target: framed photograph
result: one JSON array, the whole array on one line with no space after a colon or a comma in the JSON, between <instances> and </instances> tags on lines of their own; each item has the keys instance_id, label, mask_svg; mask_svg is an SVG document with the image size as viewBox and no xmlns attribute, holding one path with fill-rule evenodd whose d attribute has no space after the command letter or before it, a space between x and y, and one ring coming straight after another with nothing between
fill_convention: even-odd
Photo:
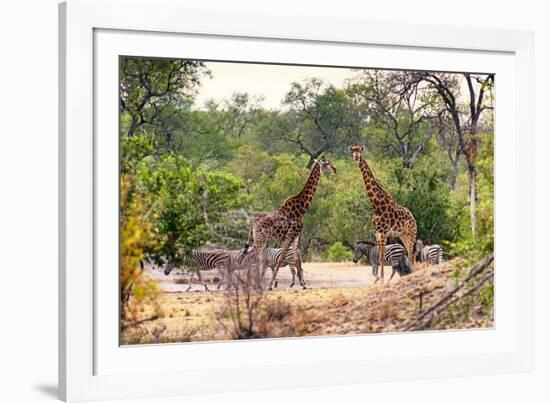
<instances>
[{"instance_id":1,"label":"framed photograph","mask_svg":"<svg viewBox=\"0 0 550 403\"><path fill-rule=\"evenodd\" d=\"M197 11L167 0L107 1L72 0L60 5L60 155L59 391L66 401L178 395L532 371L533 365L533 36L527 32L341 20Z\"/></svg>"}]
</instances>

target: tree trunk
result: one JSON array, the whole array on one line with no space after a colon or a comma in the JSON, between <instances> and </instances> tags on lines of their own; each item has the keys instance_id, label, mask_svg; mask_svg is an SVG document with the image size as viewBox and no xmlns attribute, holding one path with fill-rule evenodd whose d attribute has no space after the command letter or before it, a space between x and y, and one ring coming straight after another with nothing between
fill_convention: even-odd
<instances>
[{"instance_id":1,"label":"tree trunk","mask_svg":"<svg viewBox=\"0 0 550 403\"><path fill-rule=\"evenodd\" d=\"M454 157L453 154L453 150L451 146L450 145L447 151L448 151L448 155L449 159L452 163L453 167L453 170L450 179L450 185L453 192L456 188L456 182L458 174L458 170L461 152L460 148L458 147L457 146L454 152Z\"/></svg>"},{"instance_id":2,"label":"tree trunk","mask_svg":"<svg viewBox=\"0 0 550 403\"><path fill-rule=\"evenodd\" d=\"M458 159L455 160L451 162L453 162L453 169L450 180L450 185L452 190L454 191L456 188L456 182L458 174Z\"/></svg>"},{"instance_id":3,"label":"tree trunk","mask_svg":"<svg viewBox=\"0 0 550 403\"><path fill-rule=\"evenodd\" d=\"M130 127L128 130L127 135L128 137L132 137L134 134L138 126L138 121L133 115Z\"/></svg>"},{"instance_id":4,"label":"tree trunk","mask_svg":"<svg viewBox=\"0 0 550 403\"><path fill-rule=\"evenodd\" d=\"M472 236L475 242L476 238L476 233L477 211L477 174L475 166L469 166L469 178L470 200L470 208L471 226Z\"/></svg>"}]
</instances>

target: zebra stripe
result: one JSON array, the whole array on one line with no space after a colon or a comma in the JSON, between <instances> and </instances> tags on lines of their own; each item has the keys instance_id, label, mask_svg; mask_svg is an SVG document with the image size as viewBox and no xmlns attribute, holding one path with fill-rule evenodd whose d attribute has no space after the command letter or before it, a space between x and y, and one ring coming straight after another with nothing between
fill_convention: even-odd
<instances>
[{"instance_id":1,"label":"zebra stripe","mask_svg":"<svg viewBox=\"0 0 550 403\"><path fill-rule=\"evenodd\" d=\"M196 273L199 280L206 290L208 290L207 284L202 281L201 271L209 271L215 269L219 269L222 279L218 285L218 290L221 286L226 270L224 270L230 257L229 251L217 249L208 250L204 249L197 249L192 250L191 254L185 258L182 266L189 268L189 285L186 291L189 291L192 287L192 276ZM173 262L168 262L164 271L165 275L169 275L170 273L176 266Z\"/></svg>"},{"instance_id":2,"label":"zebra stripe","mask_svg":"<svg viewBox=\"0 0 550 403\"><path fill-rule=\"evenodd\" d=\"M355 247L355 254L353 260L355 263L364 256L368 258L370 263L373 265L378 265L379 259L378 249L374 243L366 242L360 241L362 242L356 242ZM406 249L402 245L398 244L385 245L384 262L385 265L390 265L394 262L398 261L403 255L407 254Z\"/></svg>"},{"instance_id":3,"label":"zebra stripe","mask_svg":"<svg viewBox=\"0 0 550 403\"><path fill-rule=\"evenodd\" d=\"M296 250L297 254L297 258L295 262L294 253L294 248L290 247L287 251L280 265L280 268L288 266L291 272L292 278L291 283L289 287L293 287L295 283L296 267L297 267L300 273L301 281L301 285L304 286L305 282L303 278L303 269L301 263L301 253L299 249ZM280 257L282 253L282 248L265 248L264 251L264 255L266 258L266 268L269 267L273 272L276 266L277 261ZM276 289L278 282L276 281L274 285ZM263 272L262 275L263 278Z\"/></svg>"},{"instance_id":4,"label":"zebra stripe","mask_svg":"<svg viewBox=\"0 0 550 403\"><path fill-rule=\"evenodd\" d=\"M293 287L295 283L296 269L297 267L302 276L301 285L304 285L303 274L303 269L301 263L301 253L299 249L297 251L297 258L294 262L294 248L290 247L287 251L285 256L280 266L281 268L288 266L291 272L292 278L291 283L289 287ZM272 272L273 272L277 262L282 252L282 248L270 248L268 247L264 249L263 253L265 261L265 268L271 268ZM241 262L244 256L250 252L250 250L241 249L230 251L231 255L231 258L238 262ZM265 272L260 275L263 279ZM277 282L274 286L277 287Z\"/></svg>"},{"instance_id":5,"label":"zebra stripe","mask_svg":"<svg viewBox=\"0 0 550 403\"><path fill-rule=\"evenodd\" d=\"M393 270L390 279L391 281L396 271L401 275L405 275L412 272L412 268L409 261L406 249L401 244L391 244L385 246L384 257L384 265L391 265ZM363 257L367 257L372 267L372 272L378 282L379 251L377 247L374 243L366 241L359 241L355 243L353 262L356 263Z\"/></svg>"},{"instance_id":6,"label":"zebra stripe","mask_svg":"<svg viewBox=\"0 0 550 403\"><path fill-rule=\"evenodd\" d=\"M416 245L416 252L418 257L421 262L427 263L432 265L436 265L442 263L443 263L443 251L440 245L435 244L433 245L424 245L423 240L417 240Z\"/></svg>"},{"instance_id":7,"label":"zebra stripe","mask_svg":"<svg viewBox=\"0 0 550 403\"><path fill-rule=\"evenodd\" d=\"M440 245L435 244L433 245L429 245L424 247L421 251L420 258L421 256L421 261L433 265L437 265L443 262L443 251Z\"/></svg>"}]
</instances>

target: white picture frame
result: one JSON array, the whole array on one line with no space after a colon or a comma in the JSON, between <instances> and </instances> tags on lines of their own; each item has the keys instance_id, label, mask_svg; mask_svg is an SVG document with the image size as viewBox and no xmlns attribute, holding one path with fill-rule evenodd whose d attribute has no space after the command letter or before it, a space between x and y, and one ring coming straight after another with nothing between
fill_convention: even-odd
<instances>
[{"instance_id":1,"label":"white picture frame","mask_svg":"<svg viewBox=\"0 0 550 403\"><path fill-rule=\"evenodd\" d=\"M533 369L533 208L534 197L533 184L533 35L528 32L311 18L288 18L283 16L208 12L189 9L183 4L167 0L71 0L60 5L59 226L60 239L59 300L59 391L66 401L162 396L305 386L331 385L450 376L527 372ZM497 73L496 142L495 150L496 176L496 328L490 330L309 338L260 341L119 347L118 338L118 274L108 245L118 245L114 184L118 190L117 131L112 132L117 114L117 87L111 87L119 72L112 63L122 54L287 63L465 71L487 71ZM401 349L388 349L397 336L405 339ZM182 43L190 54L182 55Z\"/></svg>"}]
</instances>

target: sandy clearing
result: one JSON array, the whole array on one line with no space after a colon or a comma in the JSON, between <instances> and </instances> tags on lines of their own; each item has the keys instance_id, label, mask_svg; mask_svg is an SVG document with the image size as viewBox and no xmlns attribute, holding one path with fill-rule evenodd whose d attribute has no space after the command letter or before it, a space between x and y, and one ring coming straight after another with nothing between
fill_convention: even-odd
<instances>
[{"instance_id":1,"label":"sandy clearing","mask_svg":"<svg viewBox=\"0 0 550 403\"><path fill-rule=\"evenodd\" d=\"M344 263L311 262L303 264L304 276L308 288L363 288L374 283L371 266L367 266L363 264ZM174 270L170 275L166 276L161 269L153 269L150 267L146 267L146 273L157 281L162 291L167 292L183 292L187 289L188 283L188 275ZM279 285L276 291L287 289L291 281L291 274L288 267L283 267L279 272L277 278ZM216 290L220 275L217 271L200 272L204 280L211 290ZM192 291L200 292L204 290L200 285L196 276L194 276ZM387 266L384 269L386 282L391 274L391 267ZM267 271L264 281L266 285L271 277L271 271ZM299 289L298 279L296 279L295 289ZM400 275L396 274L392 282Z\"/></svg>"}]
</instances>

